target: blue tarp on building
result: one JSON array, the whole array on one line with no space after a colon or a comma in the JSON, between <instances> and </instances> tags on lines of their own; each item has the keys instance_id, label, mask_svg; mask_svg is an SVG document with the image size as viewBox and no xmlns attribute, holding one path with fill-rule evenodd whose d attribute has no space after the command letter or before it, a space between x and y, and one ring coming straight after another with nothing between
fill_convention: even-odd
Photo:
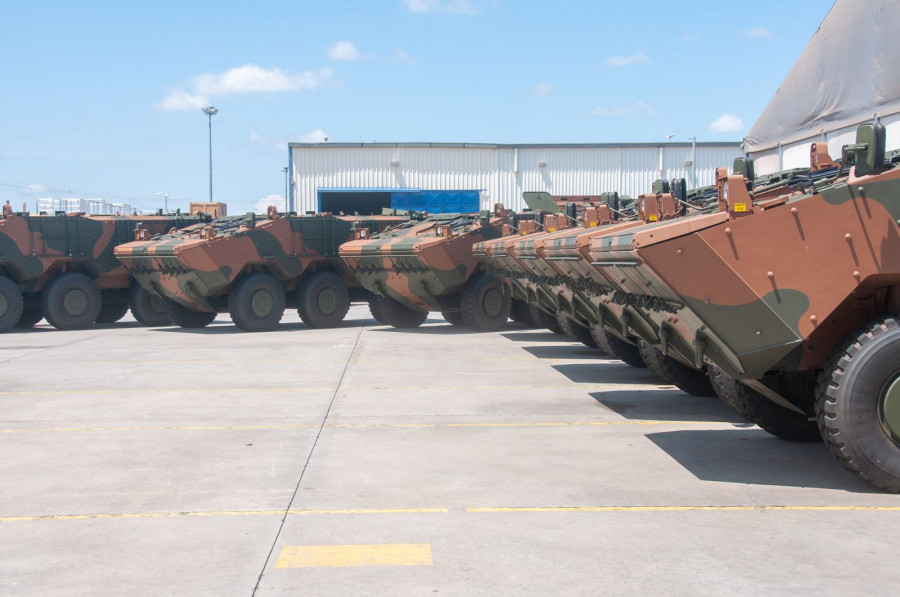
<instances>
[{"instance_id":1,"label":"blue tarp on building","mask_svg":"<svg viewBox=\"0 0 900 597\"><path fill-rule=\"evenodd\" d=\"M424 190L415 192L391 192L391 208L398 209L424 211L431 213L450 213L475 212L479 211L480 197L479 191L455 191Z\"/></svg>"}]
</instances>

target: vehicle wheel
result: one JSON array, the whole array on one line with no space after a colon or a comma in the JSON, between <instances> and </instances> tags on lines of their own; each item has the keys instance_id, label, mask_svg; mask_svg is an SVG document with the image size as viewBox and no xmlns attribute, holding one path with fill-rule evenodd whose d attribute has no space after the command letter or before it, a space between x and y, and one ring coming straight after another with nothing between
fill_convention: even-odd
<instances>
[{"instance_id":1,"label":"vehicle wheel","mask_svg":"<svg viewBox=\"0 0 900 597\"><path fill-rule=\"evenodd\" d=\"M540 314L542 313L540 309L530 303L526 303L526 318L523 322L531 328L546 328Z\"/></svg>"},{"instance_id":2,"label":"vehicle wheel","mask_svg":"<svg viewBox=\"0 0 900 597\"><path fill-rule=\"evenodd\" d=\"M0 332L8 331L16 326L23 314L24 304L22 293L18 286L10 279L4 276L0 276Z\"/></svg>"},{"instance_id":3,"label":"vehicle wheel","mask_svg":"<svg viewBox=\"0 0 900 597\"><path fill-rule=\"evenodd\" d=\"M461 294L460 301L460 308L461 316L466 326L475 331L487 331L503 329L509 318L511 299L507 288L498 280L482 272L472 276L467 283Z\"/></svg>"},{"instance_id":4,"label":"vehicle wheel","mask_svg":"<svg viewBox=\"0 0 900 597\"><path fill-rule=\"evenodd\" d=\"M720 398L729 406L734 403L734 410L770 434L787 441L800 442L819 442L821 438L815 421L811 421L809 417L780 406L759 392L727 376L724 372L720 372L715 387Z\"/></svg>"},{"instance_id":5,"label":"vehicle wheel","mask_svg":"<svg viewBox=\"0 0 900 597\"><path fill-rule=\"evenodd\" d=\"M384 302L377 299L381 298L376 296L369 299L369 307L372 317L379 323L383 325L390 325L387 320L382 308Z\"/></svg>"},{"instance_id":6,"label":"vehicle wheel","mask_svg":"<svg viewBox=\"0 0 900 597\"><path fill-rule=\"evenodd\" d=\"M599 346L603 346L608 347L611 356L622 361L630 366L638 368L645 368L646 366L641 356L637 346L621 339L599 326L592 326L591 330Z\"/></svg>"},{"instance_id":7,"label":"vehicle wheel","mask_svg":"<svg viewBox=\"0 0 900 597\"><path fill-rule=\"evenodd\" d=\"M520 299L516 299L512 298L510 306L510 313L509 318L513 321L520 323L529 324L528 304Z\"/></svg>"},{"instance_id":8,"label":"vehicle wheel","mask_svg":"<svg viewBox=\"0 0 900 597\"><path fill-rule=\"evenodd\" d=\"M607 355L612 356L612 349L610 348L606 333L601 325L593 324L589 324L588 330L598 349Z\"/></svg>"},{"instance_id":9,"label":"vehicle wheel","mask_svg":"<svg viewBox=\"0 0 900 597\"><path fill-rule=\"evenodd\" d=\"M164 299L165 309L171 320L177 326L188 329L205 328L216 318L217 312L194 311L170 299Z\"/></svg>"},{"instance_id":10,"label":"vehicle wheel","mask_svg":"<svg viewBox=\"0 0 900 597\"><path fill-rule=\"evenodd\" d=\"M535 306L535 311L540 324L538 327L543 327L556 334L565 335L565 333L559 325L555 317L536 307Z\"/></svg>"},{"instance_id":11,"label":"vehicle wheel","mask_svg":"<svg viewBox=\"0 0 900 597\"><path fill-rule=\"evenodd\" d=\"M232 320L236 326L243 330L251 332L267 331L275 328L279 323L283 315L285 307L285 297L284 292L279 282L269 274L261 273L255 273L247 276L240 280L232 290L228 298L228 307Z\"/></svg>"},{"instance_id":12,"label":"vehicle wheel","mask_svg":"<svg viewBox=\"0 0 900 597\"><path fill-rule=\"evenodd\" d=\"M700 397L713 397L717 395L707 374L700 370L684 365L673 358L662 354L660 350L639 338L638 347L641 357L648 369L655 373L665 381L692 395Z\"/></svg>"},{"instance_id":13,"label":"vehicle wheel","mask_svg":"<svg viewBox=\"0 0 900 597\"><path fill-rule=\"evenodd\" d=\"M65 330L79 329L87 327L95 322L100 312L101 306L101 295L94 282L88 277L82 274L73 272L64 274L54 279L44 290L41 297L41 307L44 316L50 324L58 329Z\"/></svg>"},{"instance_id":14,"label":"vehicle wheel","mask_svg":"<svg viewBox=\"0 0 900 597\"><path fill-rule=\"evenodd\" d=\"M146 289L140 285L132 286L130 293L129 303L132 314L139 323L148 327L158 327L172 325L172 317L166 308L165 299L151 293Z\"/></svg>"},{"instance_id":15,"label":"vehicle wheel","mask_svg":"<svg viewBox=\"0 0 900 597\"><path fill-rule=\"evenodd\" d=\"M591 348L598 349L599 347L597 343L591 335L590 330L561 313L558 313L556 317L557 323L567 336Z\"/></svg>"},{"instance_id":16,"label":"vehicle wheel","mask_svg":"<svg viewBox=\"0 0 900 597\"><path fill-rule=\"evenodd\" d=\"M122 319L128 311L129 306L127 301L107 302L103 302L101 297L101 308L96 320L96 323L106 323L104 324L114 323Z\"/></svg>"},{"instance_id":17,"label":"vehicle wheel","mask_svg":"<svg viewBox=\"0 0 900 597\"><path fill-rule=\"evenodd\" d=\"M707 370L708 375L715 391L718 396L726 406L736 414L750 421L752 417L747 410L743 401L737 400L733 392L729 392L727 382L732 380L719 368L714 365L708 365Z\"/></svg>"},{"instance_id":18,"label":"vehicle wheel","mask_svg":"<svg viewBox=\"0 0 900 597\"><path fill-rule=\"evenodd\" d=\"M43 315L40 304L40 300L38 296L23 296L24 302L22 314L18 322L15 327L21 329L31 328L43 319Z\"/></svg>"},{"instance_id":19,"label":"vehicle wheel","mask_svg":"<svg viewBox=\"0 0 900 597\"><path fill-rule=\"evenodd\" d=\"M900 352L900 317L890 316L876 321L860 330L833 355L820 376L816 407L818 425L823 439L844 466L862 480L887 491L900 492L900 361L897 356Z\"/></svg>"},{"instance_id":20,"label":"vehicle wheel","mask_svg":"<svg viewBox=\"0 0 900 597\"><path fill-rule=\"evenodd\" d=\"M461 313L457 311L447 312L442 312L442 315L446 321L452 325L457 327L464 326L465 324Z\"/></svg>"},{"instance_id":21,"label":"vehicle wheel","mask_svg":"<svg viewBox=\"0 0 900 597\"><path fill-rule=\"evenodd\" d=\"M313 274L303 282L298 291L298 312L304 323L313 328L329 328L339 326L349 310L350 303L347 288L340 276L332 272L324 271Z\"/></svg>"},{"instance_id":22,"label":"vehicle wheel","mask_svg":"<svg viewBox=\"0 0 900 597\"><path fill-rule=\"evenodd\" d=\"M407 329L419 327L427 318L429 312L416 310L408 308L397 301L389 297L376 296L373 300L379 304L377 308L384 318L386 324L396 328L402 328Z\"/></svg>"}]
</instances>

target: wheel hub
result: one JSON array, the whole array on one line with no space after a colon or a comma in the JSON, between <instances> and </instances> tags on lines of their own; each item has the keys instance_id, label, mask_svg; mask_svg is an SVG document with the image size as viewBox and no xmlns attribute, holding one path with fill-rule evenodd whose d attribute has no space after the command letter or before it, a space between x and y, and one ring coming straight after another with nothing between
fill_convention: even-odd
<instances>
[{"instance_id":1,"label":"wheel hub","mask_svg":"<svg viewBox=\"0 0 900 597\"><path fill-rule=\"evenodd\" d=\"M900 446L900 375L888 383L881 396L878 407L878 416L883 429L890 438Z\"/></svg>"},{"instance_id":2,"label":"wheel hub","mask_svg":"<svg viewBox=\"0 0 900 597\"><path fill-rule=\"evenodd\" d=\"M151 310L158 313L163 313L165 310L163 299L155 295L150 295L149 304Z\"/></svg>"},{"instance_id":3,"label":"wheel hub","mask_svg":"<svg viewBox=\"0 0 900 597\"><path fill-rule=\"evenodd\" d=\"M503 303L503 297L501 292L497 289L491 288L484 295L482 303L485 314L492 318L497 317L501 311Z\"/></svg>"},{"instance_id":4,"label":"wheel hub","mask_svg":"<svg viewBox=\"0 0 900 597\"><path fill-rule=\"evenodd\" d=\"M83 291L79 289L73 289L66 293L63 299L63 307L68 315L77 316L81 315L87 311L89 304L89 300L87 294Z\"/></svg>"},{"instance_id":5,"label":"wheel hub","mask_svg":"<svg viewBox=\"0 0 900 597\"><path fill-rule=\"evenodd\" d=\"M333 313L337 310L339 302L338 292L331 288L324 288L319 294L317 298L317 302L319 309L322 313L329 314Z\"/></svg>"},{"instance_id":6,"label":"wheel hub","mask_svg":"<svg viewBox=\"0 0 900 597\"><path fill-rule=\"evenodd\" d=\"M253 314L258 317L264 317L270 314L274 307L274 300L271 294L265 290L259 290L252 295L250 306Z\"/></svg>"},{"instance_id":7,"label":"wheel hub","mask_svg":"<svg viewBox=\"0 0 900 597\"><path fill-rule=\"evenodd\" d=\"M5 316L9 308L9 303L7 298L4 294L0 293L0 317Z\"/></svg>"}]
</instances>

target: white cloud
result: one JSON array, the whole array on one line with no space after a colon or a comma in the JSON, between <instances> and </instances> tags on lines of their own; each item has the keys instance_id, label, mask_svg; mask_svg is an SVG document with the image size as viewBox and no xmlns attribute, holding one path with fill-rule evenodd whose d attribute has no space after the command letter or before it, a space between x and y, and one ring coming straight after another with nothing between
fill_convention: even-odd
<instances>
[{"instance_id":1,"label":"white cloud","mask_svg":"<svg viewBox=\"0 0 900 597\"><path fill-rule=\"evenodd\" d=\"M190 110L202 108L210 103L208 98L178 90L172 92L161 101L154 106L159 110L166 112Z\"/></svg>"},{"instance_id":2,"label":"white cloud","mask_svg":"<svg viewBox=\"0 0 900 597\"><path fill-rule=\"evenodd\" d=\"M761 27L751 29L741 32L741 36L747 38L764 38L771 37L774 35L772 31L768 29Z\"/></svg>"},{"instance_id":3,"label":"white cloud","mask_svg":"<svg viewBox=\"0 0 900 597\"><path fill-rule=\"evenodd\" d=\"M724 114L709 124L709 129L714 132L727 133L739 132L744 129L744 124L741 118L732 114Z\"/></svg>"},{"instance_id":4,"label":"white cloud","mask_svg":"<svg viewBox=\"0 0 900 597\"><path fill-rule=\"evenodd\" d=\"M641 63L649 63L650 60L642 51L638 51L628 56L613 56L606 59L605 61L609 66L618 67L630 66Z\"/></svg>"},{"instance_id":5,"label":"white cloud","mask_svg":"<svg viewBox=\"0 0 900 597\"><path fill-rule=\"evenodd\" d=\"M403 0L408 10L414 13L432 13L465 14L472 15L480 12L477 6L470 0Z\"/></svg>"},{"instance_id":6,"label":"white cloud","mask_svg":"<svg viewBox=\"0 0 900 597\"><path fill-rule=\"evenodd\" d=\"M532 97L537 97L547 95L552 93L556 90L553 85L548 83L539 83L536 87L531 90L530 95Z\"/></svg>"},{"instance_id":7,"label":"white cloud","mask_svg":"<svg viewBox=\"0 0 900 597\"><path fill-rule=\"evenodd\" d=\"M253 211L257 214L266 214L268 206L275 206L279 212L285 212L285 198L279 194L271 194L259 200L255 203Z\"/></svg>"},{"instance_id":8,"label":"white cloud","mask_svg":"<svg viewBox=\"0 0 900 597\"><path fill-rule=\"evenodd\" d=\"M653 115L657 114L657 108L653 105L643 101L632 104L607 107L598 106L589 112L590 115L607 117L614 116L621 116L631 114L641 114L641 113Z\"/></svg>"},{"instance_id":9,"label":"white cloud","mask_svg":"<svg viewBox=\"0 0 900 597\"><path fill-rule=\"evenodd\" d=\"M360 59L360 55L357 49L353 43L348 41L339 41L327 50L327 54L332 60L339 61L351 61Z\"/></svg>"},{"instance_id":10,"label":"white cloud","mask_svg":"<svg viewBox=\"0 0 900 597\"><path fill-rule=\"evenodd\" d=\"M265 69L253 64L249 64L231 69L219 74L207 73L194 78L191 83L192 91L174 90L155 106L159 110L168 112L175 111L193 110L210 104L212 98L237 93L250 93L307 90L315 89L330 81L334 72L332 68L325 68L314 71L303 71L299 73L289 73L279 68Z\"/></svg>"},{"instance_id":11,"label":"white cloud","mask_svg":"<svg viewBox=\"0 0 900 597\"><path fill-rule=\"evenodd\" d=\"M395 48L394 52L391 59L394 62L410 65L416 65L419 61L416 59L411 57L405 52L399 48Z\"/></svg>"},{"instance_id":12,"label":"white cloud","mask_svg":"<svg viewBox=\"0 0 900 597\"><path fill-rule=\"evenodd\" d=\"M252 131L249 136L249 140L253 143L263 146L274 151L284 151L290 142L309 143L323 143L327 134L323 129L319 128L314 130L289 137L267 137Z\"/></svg>"},{"instance_id":13,"label":"white cloud","mask_svg":"<svg viewBox=\"0 0 900 597\"><path fill-rule=\"evenodd\" d=\"M314 71L305 71L294 74L288 73L279 68L264 69L253 64L249 64L231 69L219 75L205 74L195 78L193 84L195 92L202 95L224 95L234 93L246 93L303 90L308 90L318 88L333 75L333 69L325 68Z\"/></svg>"}]
</instances>

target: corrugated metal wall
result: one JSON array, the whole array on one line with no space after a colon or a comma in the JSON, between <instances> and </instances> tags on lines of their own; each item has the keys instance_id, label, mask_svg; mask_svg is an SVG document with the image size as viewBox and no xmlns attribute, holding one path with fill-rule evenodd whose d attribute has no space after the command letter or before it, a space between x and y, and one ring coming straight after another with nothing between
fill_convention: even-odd
<instances>
[{"instance_id":1,"label":"corrugated metal wall","mask_svg":"<svg viewBox=\"0 0 900 597\"><path fill-rule=\"evenodd\" d=\"M754 161L754 169L757 174L767 174L781 170L805 167L809 166L809 157L810 147L812 143L821 141L824 135L832 159L839 160L842 154L842 146L855 143L856 131L857 126L853 126L840 129L790 144L750 154ZM881 123L885 125L887 137L886 142L886 150L900 149L900 114L881 119Z\"/></svg>"},{"instance_id":2,"label":"corrugated metal wall","mask_svg":"<svg viewBox=\"0 0 900 597\"><path fill-rule=\"evenodd\" d=\"M481 209L489 209L498 201L517 211L524 207L521 197L523 191L545 191L555 195L597 194L608 191L634 196L650 190L655 179L687 178L690 187L712 185L716 166L731 166L735 157L742 155L739 144L698 144L696 150L696 185L691 185L691 167L684 164L691 160L691 144L666 143L661 145L525 145L521 146L491 145L291 144L293 203L297 211L314 211L317 207L317 192L323 189L368 189L481 190Z\"/></svg>"}]
</instances>

